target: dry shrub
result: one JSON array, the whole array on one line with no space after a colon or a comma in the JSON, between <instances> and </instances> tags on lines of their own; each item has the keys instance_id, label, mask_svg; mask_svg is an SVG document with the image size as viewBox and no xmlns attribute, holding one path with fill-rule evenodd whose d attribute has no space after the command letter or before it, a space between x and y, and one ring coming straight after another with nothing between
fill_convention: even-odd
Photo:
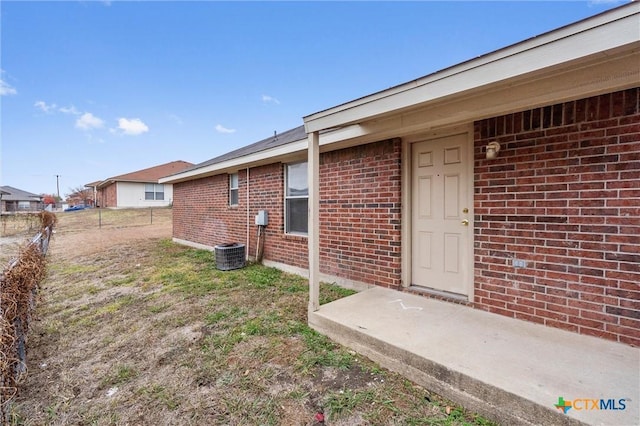
<instances>
[{"instance_id":1,"label":"dry shrub","mask_svg":"<svg viewBox=\"0 0 640 426\"><path fill-rule=\"evenodd\" d=\"M26 335L35 301L36 291L39 284L44 278L46 273L45 255L41 252L39 244L29 244L21 249L18 260L5 270L0 278L0 403L3 413L0 423L5 421L7 404L17 393L17 385L26 371L24 360L26 352ZM56 222L56 216L49 212L41 212L40 216L43 233L47 227L52 227Z\"/></svg>"},{"instance_id":2,"label":"dry shrub","mask_svg":"<svg viewBox=\"0 0 640 426\"><path fill-rule=\"evenodd\" d=\"M42 210L39 214L42 229L55 226L57 222L57 216L54 214L50 212Z\"/></svg>"}]
</instances>

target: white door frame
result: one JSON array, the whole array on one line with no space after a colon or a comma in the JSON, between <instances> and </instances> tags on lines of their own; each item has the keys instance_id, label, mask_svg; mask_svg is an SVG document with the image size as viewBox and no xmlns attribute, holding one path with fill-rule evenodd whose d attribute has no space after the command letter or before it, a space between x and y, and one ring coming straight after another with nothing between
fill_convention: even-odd
<instances>
[{"instance_id":1,"label":"white door frame","mask_svg":"<svg viewBox=\"0 0 640 426\"><path fill-rule=\"evenodd\" d=\"M473 123L436 130L407 136L402 138L402 157L401 161L402 167L402 230L401 257L402 273L401 279L403 288L412 287L412 206L412 168L411 147L413 143L426 141L459 134L466 134L468 141L467 157L468 171L468 179L467 183L469 188L467 204L469 209L470 233L468 240L468 277L467 287L469 291L467 298L471 303L474 299L474 190L474 134ZM430 290L415 286L423 291L428 292Z\"/></svg>"}]
</instances>

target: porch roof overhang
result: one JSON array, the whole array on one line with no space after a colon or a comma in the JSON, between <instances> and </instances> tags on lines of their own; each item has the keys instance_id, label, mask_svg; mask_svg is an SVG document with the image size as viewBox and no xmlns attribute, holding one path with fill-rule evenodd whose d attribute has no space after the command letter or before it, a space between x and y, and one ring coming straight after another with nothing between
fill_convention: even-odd
<instances>
[{"instance_id":1,"label":"porch roof overhang","mask_svg":"<svg viewBox=\"0 0 640 426\"><path fill-rule=\"evenodd\" d=\"M306 133L319 132L321 150L325 151L423 131L427 131L517 111L634 87L640 83L640 3L634 2L601 14L412 81L303 117Z\"/></svg>"},{"instance_id":2,"label":"porch roof overhang","mask_svg":"<svg viewBox=\"0 0 640 426\"><path fill-rule=\"evenodd\" d=\"M107 179L105 180L100 182L95 186L96 190L98 189L102 189L108 186L117 182L116 180L111 179Z\"/></svg>"},{"instance_id":3,"label":"porch roof overhang","mask_svg":"<svg viewBox=\"0 0 640 426\"><path fill-rule=\"evenodd\" d=\"M481 119L592 96L638 86L640 82L640 2L634 2L446 69L413 81L303 117L308 139L309 214L308 219L309 315L320 309L319 290L320 273L319 214L319 157L321 152L409 135L421 135L472 122Z\"/></svg>"}]
</instances>

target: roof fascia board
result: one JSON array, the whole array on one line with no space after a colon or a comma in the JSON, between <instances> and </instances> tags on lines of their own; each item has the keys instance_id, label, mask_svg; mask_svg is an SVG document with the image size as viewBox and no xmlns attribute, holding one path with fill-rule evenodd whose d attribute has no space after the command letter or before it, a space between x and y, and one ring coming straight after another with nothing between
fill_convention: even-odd
<instances>
[{"instance_id":1,"label":"roof fascia board","mask_svg":"<svg viewBox=\"0 0 640 426\"><path fill-rule=\"evenodd\" d=\"M432 103L422 107L374 118L355 125L350 125L320 134L321 146L326 150L387 139L394 137L404 137L411 134L455 126L484 118L516 112L524 109L538 107L625 89L637 86L640 81L640 41L630 51L603 62L600 57L592 63L579 68L550 72L533 79L529 78L503 85L495 85L489 89L450 98L445 102ZM333 143L334 147L328 147L327 143Z\"/></svg>"},{"instance_id":2,"label":"roof fascia board","mask_svg":"<svg viewBox=\"0 0 640 426\"><path fill-rule=\"evenodd\" d=\"M151 179L124 179L112 178L102 182L97 185L94 186L99 189L114 183L120 182L133 183L159 183L158 179L155 180ZM92 186L88 186L90 187L94 187L93 184Z\"/></svg>"},{"instance_id":3,"label":"roof fascia board","mask_svg":"<svg viewBox=\"0 0 640 426\"><path fill-rule=\"evenodd\" d=\"M254 166L260 164L272 163L276 162L280 159L296 153L306 151L308 144L308 139L304 139L296 141L270 149L232 159L200 168L191 170L166 177L160 178L159 183L175 183L223 173L228 170L235 170L249 166Z\"/></svg>"},{"instance_id":4,"label":"roof fascia board","mask_svg":"<svg viewBox=\"0 0 640 426\"><path fill-rule=\"evenodd\" d=\"M116 183L116 180L110 179L106 179L108 180L103 181L96 186L97 189L101 189L114 183Z\"/></svg>"},{"instance_id":5,"label":"roof fascia board","mask_svg":"<svg viewBox=\"0 0 640 426\"><path fill-rule=\"evenodd\" d=\"M578 59L598 54L606 55L606 51L639 41L638 20L640 9L640 2L597 16L461 64L411 82L323 111L304 117L305 128L308 133L338 127L422 103L433 101L482 86L489 85Z\"/></svg>"}]
</instances>

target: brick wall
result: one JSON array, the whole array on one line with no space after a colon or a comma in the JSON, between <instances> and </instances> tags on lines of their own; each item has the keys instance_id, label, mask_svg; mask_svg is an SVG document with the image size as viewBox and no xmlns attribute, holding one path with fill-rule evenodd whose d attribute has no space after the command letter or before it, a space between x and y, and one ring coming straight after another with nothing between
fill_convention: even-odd
<instances>
[{"instance_id":1,"label":"brick wall","mask_svg":"<svg viewBox=\"0 0 640 426\"><path fill-rule=\"evenodd\" d=\"M240 172L239 177L239 206L229 206L229 176L225 174L174 184L173 213L173 237L211 246L220 244L237 242L246 243L246 179L245 172Z\"/></svg>"},{"instance_id":2,"label":"brick wall","mask_svg":"<svg viewBox=\"0 0 640 426\"><path fill-rule=\"evenodd\" d=\"M247 249L251 256L255 256L257 240L257 228L254 224L254 218L259 210L267 210L269 217L269 223L263 234L263 255L267 259L300 267L307 268L307 238L284 234L283 205L284 201L284 166L279 163L249 169L249 216L247 221L247 173L245 169L238 172L239 183L238 206L229 206L228 194L229 190L229 176L225 174L174 184L173 219L173 237L210 246L231 242L247 243L247 223L249 223L249 243Z\"/></svg>"},{"instance_id":3,"label":"brick wall","mask_svg":"<svg viewBox=\"0 0 640 426\"><path fill-rule=\"evenodd\" d=\"M401 140L390 140L322 154L320 164L320 260L321 270L332 275L392 288L400 288L401 281Z\"/></svg>"},{"instance_id":4,"label":"brick wall","mask_svg":"<svg viewBox=\"0 0 640 426\"><path fill-rule=\"evenodd\" d=\"M250 222L254 224L254 217L260 209L267 210L268 214L269 225L265 228L263 257L266 259L303 268L308 268L308 242L306 237L284 234L284 166L281 162L250 170L250 203L251 209ZM252 224L251 237L252 253L255 253L257 240L256 227Z\"/></svg>"},{"instance_id":5,"label":"brick wall","mask_svg":"<svg viewBox=\"0 0 640 426\"><path fill-rule=\"evenodd\" d=\"M97 194L98 204L102 207L117 207L117 185L118 184L114 183L109 185L98 190Z\"/></svg>"},{"instance_id":6,"label":"brick wall","mask_svg":"<svg viewBox=\"0 0 640 426\"><path fill-rule=\"evenodd\" d=\"M475 122L475 306L492 312L634 345L640 345L640 187L640 90L636 88L619 92L535 109ZM484 146L495 139L503 146L496 160L485 160ZM512 258L526 260L527 268L513 268Z\"/></svg>"},{"instance_id":7,"label":"brick wall","mask_svg":"<svg viewBox=\"0 0 640 426\"><path fill-rule=\"evenodd\" d=\"M321 271L342 278L397 288L400 284L400 140L393 140L322 154L321 159L320 243L321 247ZM246 195L247 187L246 170L239 171L239 206L228 207L228 174L221 175L174 184L173 237L211 246L226 242L246 242ZM249 216L250 232L249 254L255 255L257 239L254 218L258 210L265 209L269 215L269 222L264 235L264 259L308 269L308 238L284 234L284 166L281 162L249 169L250 212Z\"/></svg>"}]
</instances>

